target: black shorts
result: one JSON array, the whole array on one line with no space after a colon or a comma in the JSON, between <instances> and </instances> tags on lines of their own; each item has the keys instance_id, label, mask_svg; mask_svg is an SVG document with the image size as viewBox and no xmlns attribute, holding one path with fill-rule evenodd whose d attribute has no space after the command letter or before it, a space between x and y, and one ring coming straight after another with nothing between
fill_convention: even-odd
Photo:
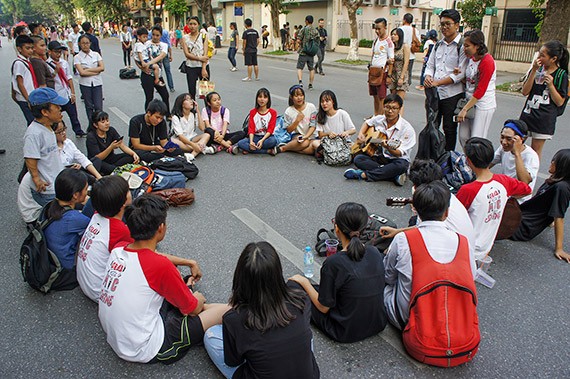
<instances>
[{"instance_id":1,"label":"black shorts","mask_svg":"<svg viewBox=\"0 0 570 379\"><path fill-rule=\"evenodd\" d=\"M299 55L296 68L302 70L306 64L309 71L313 71L314 69L314 58L313 56L303 55Z\"/></svg>"},{"instance_id":2,"label":"black shorts","mask_svg":"<svg viewBox=\"0 0 570 379\"><path fill-rule=\"evenodd\" d=\"M184 357L190 348L190 347L203 344L204 332L201 320L198 316L183 316L178 309L165 300L161 308L160 313L164 326L165 333L163 345L155 357L150 363L160 362L164 364L170 364L175 362Z\"/></svg>"},{"instance_id":3,"label":"black shorts","mask_svg":"<svg viewBox=\"0 0 570 379\"><path fill-rule=\"evenodd\" d=\"M256 66L258 65L257 58L257 53L244 53L244 56L245 66Z\"/></svg>"}]
</instances>

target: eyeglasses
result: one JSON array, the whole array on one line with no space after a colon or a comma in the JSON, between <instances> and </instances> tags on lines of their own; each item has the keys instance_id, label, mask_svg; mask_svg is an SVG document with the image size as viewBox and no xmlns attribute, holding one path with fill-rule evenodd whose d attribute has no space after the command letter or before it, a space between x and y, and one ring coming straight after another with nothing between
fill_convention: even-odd
<instances>
[{"instance_id":1,"label":"eyeglasses","mask_svg":"<svg viewBox=\"0 0 570 379\"><path fill-rule=\"evenodd\" d=\"M400 107L394 107L388 106L384 108L386 112L387 111L392 111L396 112L400 110Z\"/></svg>"},{"instance_id":2,"label":"eyeglasses","mask_svg":"<svg viewBox=\"0 0 570 379\"><path fill-rule=\"evenodd\" d=\"M64 127L64 128L58 131L55 131L55 134L58 135L62 135L66 133L67 127Z\"/></svg>"},{"instance_id":3,"label":"eyeglasses","mask_svg":"<svg viewBox=\"0 0 570 379\"><path fill-rule=\"evenodd\" d=\"M440 28L448 28L455 24L454 22L444 22L440 23Z\"/></svg>"}]
</instances>

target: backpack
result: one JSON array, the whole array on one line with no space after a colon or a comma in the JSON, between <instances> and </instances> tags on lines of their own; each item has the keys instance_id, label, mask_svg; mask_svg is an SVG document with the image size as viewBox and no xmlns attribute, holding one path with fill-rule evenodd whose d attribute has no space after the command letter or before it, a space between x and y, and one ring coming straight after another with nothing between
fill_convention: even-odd
<instances>
[{"instance_id":1,"label":"backpack","mask_svg":"<svg viewBox=\"0 0 570 379\"><path fill-rule=\"evenodd\" d=\"M144 166L140 166L133 169L129 172L124 172L120 175L128 182L132 197L133 200L146 193L151 192L158 179L155 175L154 171L148 167Z\"/></svg>"},{"instance_id":2,"label":"backpack","mask_svg":"<svg viewBox=\"0 0 570 379\"><path fill-rule=\"evenodd\" d=\"M124 68L119 70L119 78L122 79L134 79L139 78L139 75L137 75L136 70L133 68L127 69L129 68Z\"/></svg>"},{"instance_id":3,"label":"backpack","mask_svg":"<svg viewBox=\"0 0 570 379\"><path fill-rule=\"evenodd\" d=\"M418 140L418 148L415 159L431 159L435 160L442 156L445 152L445 136L441 130L436 125L437 112L434 113L429 107L427 110L428 120L424 129L419 133Z\"/></svg>"},{"instance_id":4,"label":"backpack","mask_svg":"<svg viewBox=\"0 0 570 379\"><path fill-rule=\"evenodd\" d=\"M155 170L156 180L153 186L152 191L162 190L176 188L185 188L186 178L181 172L175 171L166 171L158 169Z\"/></svg>"},{"instance_id":5,"label":"backpack","mask_svg":"<svg viewBox=\"0 0 570 379\"><path fill-rule=\"evenodd\" d=\"M57 257L52 251L48 249L45 238L44 231L54 220L43 217L46 207L42 211L41 221L37 221L29 227L29 233L22 245L20 251L20 266L23 279L33 288L45 294L49 292L52 286L58 278L62 270L62 267ZM69 207L64 207L65 212L72 209Z\"/></svg>"},{"instance_id":6,"label":"backpack","mask_svg":"<svg viewBox=\"0 0 570 379\"><path fill-rule=\"evenodd\" d=\"M212 58L212 56L216 54L215 46L214 45L212 41L207 38L207 34L202 34L203 44L205 48L206 44L206 40L207 42L207 54L208 58Z\"/></svg>"},{"instance_id":7,"label":"backpack","mask_svg":"<svg viewBox=\"0 0 570 379\"><path fill-rule=\"evenodd\" d=\"M456 193L463 184L471 183L475 179L475 175L470 167L468 166L466 156L460 152L454 151L447 151L439 157L436 163L442 168L443 176L443 181L451 187L450 189L452 193Z\"/></svg>"},{"instance_id":8,"label":"backpack","mask_svg":"<svg viewBox=\"0 0 570 379\"><path fill-rule=\"evenodd\" d=\"M188 162L185 158L178 156L174 157L164 157L154 161L149 164L149 168L150 167L155 170L172 171L177 171L181 173L188 179L194 179L198 175L199 171L197 167L194 163Z\"/></svg>"},{"instance_id":9,"label":"backpack","mask_svg":"<svg viewBox=\"0 0 570 379\"><path fill-rule=\"evenodd\" d=\"M458 40L457 49L458 57L459 57L462 46L463 48L463 43L464 39L463 36L461 36L459 42ZM439 40L435 45L433 49L433 52L434 54L443 42L443 40Z\"/></svg>"},{"instance_id":10,"label":"backpack","mask_svg":"<svg viewBox=\"0 0 570 379\"><path fill-rule=\"evenodd\" d=\"M409 309L409 319L402 332L403 345L408 353L415 359L426 364L442 367L452 367L471 361L479 349L480 337L477 310L477 295L469 261L469 252L466 237L458 235L459 245L455 258L449 263L443 264L434 261L425 247L425 243L418 229L414 228L405 232L410 248L413 272Z\"/></svg>"},{"instance_id":11,"label":"backpack","mask_svg":"<svg viewBox=\"0 0 570 379\"><path fill-rule=\"evenodd\" d=\"M112 173L112 175L122 175L123 172L130 172L134 169L143 166L139 164L130 163L115 168Z\"/></svg>"},{"instance_id":12,"label":"backpack","mask_svg":"<svg viewBox=\"0 0 570 379\"><path fill-rule=\"evenodd\" d=\"M333 166L345 166L351 164L352 156L350 150L348 139L338 136L334 138L324 137L321 141L320 147L322 147L323 161L326 165Z\"/></svg>"},{"instance_id":13,"label":"backpack","mask_svg":"<svg viewBox=\"0 0 570 379\"><path fill-rule=\"evenodd\" d=\"M561 88L562 86L562 82L564 79L564 74L566 71L562 69L558 69L554 78L553 77L553 82L556 88ZM557 116L559 116L563 115L567 105L569 97L567 95L566 97L563 104L559 107L557 107Z\"/></svg>"},{"instance_id":14,"label":"backpack","mask_svg":"<svg viewBox=\"0 0 570 379\"><path fill-rule=\"evenodd\" d=\"M291 135L284 126L283 116L278 116L278 117L276 121L276 126L274 130L274 134L273 134L277 141L277 144L287 143L291 141Z\"/></svg>"},{"instance_id":15,"label":"backpack","mask_svg":"<svg viewBox=\"0 0 570 379\"><path fill-rule=\"evenodd\" d=\"M301 52L308 56L313 57L316 55L319 50L320 43L319 38L320 36L318 32L315 28L305 26L303 32L303 37L304 43ZM307 35L305 34L310 33Z\"/></svg>"},{"instance_id":16,"label":"backpack","mask_svg":"<svg viewBox=\"0 0 570 379\"><path fill-rule=\"evenodd\" d=\"M321 228L317 233L317 242L315 245L315 250L320 257L326 257L327 252L326 251L326 245L325 241L328 239L332 239L337 240L337 237L335 233L332 229ZM326 234L323 239L323 237L322 237L323 233L327 233Z\"/></svg>"}]
</instances>

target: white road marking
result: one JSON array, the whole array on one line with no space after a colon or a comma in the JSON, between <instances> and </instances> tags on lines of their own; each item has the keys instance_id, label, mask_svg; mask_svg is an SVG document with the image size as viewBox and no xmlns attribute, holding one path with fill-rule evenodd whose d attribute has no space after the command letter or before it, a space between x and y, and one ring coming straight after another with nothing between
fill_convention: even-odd
<instances>
[{"instance_id":1,"label":"white road marking","mask_svg":"<svg viewBox=\"0 0 570 379\"><path fill-rule=\"evenodd\" d=\"M115 107L109 107L109 110L112 112L128 125L130 121L130 118L123 112L119 109Z\"/></svg>"},{"instance_id":2,"label":"white road marking","mask_svg":"<svg viewBox=\"0 0 570 379\"><path fill-rule=\"evenodd\" d=\"M297 72L295 68L295 70L293 69L289 69L283 68L272 66L268 66L268 68L290 72Z\"/></svg>"},{"instance_id":3,"label":"white road marking","mask_svg":"<svg viewBox=\"0 0 570 379\"><path fill-rule=\"evenodd\" d=\"M230 212L260 237L274 246L278 253L288 260L301 271L303 271L303 252L295 246L247 208L243 208ZM394 327L388 324L384 331L378 335L417 368L422 369L427 366L410 357L406 352L401 341L401 334ZM321 265L315 261L314 268L315 273L312 280L319 284L320 281L320 271Z\"/></svg>"}]
</instances>

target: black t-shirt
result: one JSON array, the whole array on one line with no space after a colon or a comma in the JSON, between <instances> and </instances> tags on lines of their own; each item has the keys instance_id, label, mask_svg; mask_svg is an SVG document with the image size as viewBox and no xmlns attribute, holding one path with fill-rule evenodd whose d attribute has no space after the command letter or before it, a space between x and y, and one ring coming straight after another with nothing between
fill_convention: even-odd
<instances>
[{"instance_id":1,"label":"black t-shirt","mask_svg":"<svg viewBox=\"0 0 570 379\"><path fill-rule=\"evenodd\" d=\"M555 218L564 218L566 212L570 203L570 181L561 181L551 184L544 183L532 198L520 205L522 213L522 221L520 227L511 238L520 241L527 241L534 238L553 222Z\"/></svg>"},{"instance_id":2,"label":"black t-shirt","mask_svg":"<svg viewBox=\"0 0 570 379\"><path fill-rule=\"evenodd\" d=\"M344 250L326 259L321 269L321 279L319 289L319 302L330 309L328 313L324 315L313 308L313 317L320 318L322 322L317 322L332 339L341 342L355 342L377 334L385 328L387 321L383 297L385 282L383 258L382 254L373 246L367 246L363 259L357 262L350 259Z\"/></svg>"},{"instance_id":3,"label":"black t-shirt","mask_svg":"<svg viewBox=\"0 0 570 379\"><path fill-rule=\"evenodd\" d=\"M285 39L287 35L288 32L287 29L283 28L281 29L280 30L280 35L282 39Z\"/></svg>"},{"instance_id":4,"label":"black t-shirt","mask_svg":"<svg viewBox=\"0 0 570 379\"><path fill-rule=\"evenodd\" d=\"M542 134L553 135L555 131L556 120L558 116L558 107L551 98L550 91L545 83L541 84L537 84L535 79L530 93L527 98L523 111L521 112L520 119L526 122L530 131ZM568 92L568 73L559 67L556 71L551 74L554 80L554 85L563 99L566 99Z\"/></svg>"},{"instance_id":5,"label":"black t-shirt","mask_svg":"<svg viewBox=\"0 0 570 379\"><path fill-rule=\"evenodd\" d=\"M257 47L259 36L258 32L254 29L249 28L245 30L242 35L242 39L246 41L245 51L243 52L248 53L256 53L257 51Z\"/></svg>"},{"instance_id":6,"label":"black t-shirt","mask_svg":"<svg viewBox=\"0 0 570 379\"><path fill-rule=\"evenodd\" d=\"M304 298L305 302L304 310L300 310L289 303L287 308L296 317L287 326L271 329L262 334L260 331L245 328L246 312L242 311L238 312L233 309L227 312L223 317L224 358L227 365L234 367L242 364L233 375L233 379L246 378L286 379L291 378L320 378L320 372L311 348L312 334L310 327L310 299L305 294ZM302 294L302 289L298 284L288 281L288 287L296 289Z\"/></svg>"},{"instance_id":7,"label":"black t-shirt","mask_svg":"<svg viewBox=\"0 0 570 379\"><path fill-rule=\"evenodd\" d=\"M132 117L129 123L129 138L139 138L141 144L150 146L155 145L160 145L160 140L168 139L168 130L165 120L161 121L158 125L154 126L147 124L145 120L145 113ZM129 146L132 147L132 144L129 140Z\"/></svg>"},{"instance_id":8,"label":"black t-shirt","mask_svg":"<svg viewBox=\"0 0 570 379\"><path fill-rule=\"evenodd\" d=\"M326 46L327 34L327 30L324 28L322 28L318 27L317 30L319 32L319 36L322 37L324 37L324 40L320 40L320 47L322 48Z\"/></svg>"},{"instance_id":9,"label":"black t-shirt","mask_svg":"<svg viewBox=\"0 0 570 379\"><path fill-rule=\"evenodd\" d=\"M85 33L85 34L89 39L91 43L90 48L91 50L100 54L101 56L101 50L99 45L99 41L97 37L89 33Z\"/></svg>"},{"instance_id":10,"label":"black t-shirt","mask_svg":"<svg viewBox=\"0 0 570 379\"><path fill-rule=\"evenodd\" d=\"M86 142L87 152L88 158L92 158L103 151L107 149L112 143L120 138L120 134L113 127L109 127L105 139L98 136L95 130L90 131L87 135ZM114 156L114 151L110 151L112 152L105 158L105 160Z\"/></svg>"}]
</instances>

